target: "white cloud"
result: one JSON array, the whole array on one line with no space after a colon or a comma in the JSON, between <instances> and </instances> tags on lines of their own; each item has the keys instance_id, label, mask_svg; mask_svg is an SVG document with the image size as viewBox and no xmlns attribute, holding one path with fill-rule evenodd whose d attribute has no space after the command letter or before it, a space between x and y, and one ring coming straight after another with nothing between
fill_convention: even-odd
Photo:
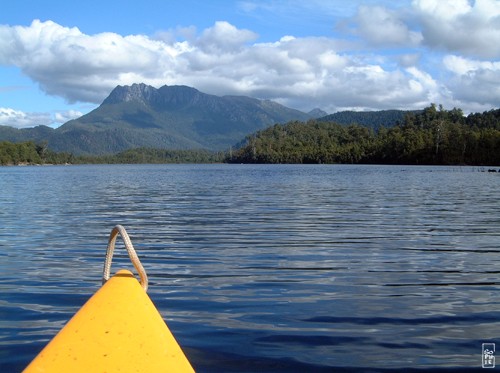
<instances>
[{"instance_id":1,"label":"white cloud","mask_svg":"<svg viewBox=\"0 0 500 373\"><path fill-rule=\"evenodd\" d=\"M454 55L448 55L443 58L443 63L446 68L457 75L462 75L474 73L480 70L489 70L493 72L500 72L500 62L483 61L467 59L463 57Z\"/></svg>"},{"instance_id":2,"label":"white cloud","mask_svg":"<svg viewBox=\"0 0 500 373\"><path fill-rule=\"evenodd\" d=\"M213 52L226 51L233 52L238 50L243 47L246 43L257 39L258 35L250 30L240 30L226 21L217 21L214 26L203 31L202 35L197 41L197 45L201 50Z\"/></svg>"},{"instance_id":3,"label":"white cloud","mask_svg":"<svg viewBox=\"0 0 500 373\"><path fill-rule=\"evenodd\" d=\"M446 103L442 101L449 101L449 100L446 88L441 86L431 75L421 70L414 66L410 66L405 70L414 78L410 81L410 85L415 91L420 92L425 95L425 100L421 103L423 104L431 102L435 103L437 102Z\"/></svg>"},{"instance_id":4,"label":"white cloud","mask_svg":"<svg viewBox=\"0 0 500 373\"><path fill-rule=\"evenodd\" d=\"M127 81L127 77L139 77L145 82L157 82L163 78L162 72L175 65L175 57L185 49L182 43L167 44L141 35L122 36L112 33L104 33L90 36L82 33L76 28L67 28L50 21L42 22L36 20L28 27L0 25L0 63L17 66L32 79L40 84L41 88L49 94L63 97L71 102L78 101L99 103L118 83L130 84L137 81Z\"/></svg>"},{"instance_id":5,"label":"white cloud","mask_svg":"<svg viewBox=\"0 0 500 373\"><path fill-rule=\"evenodd\" d=\"M453 74L449 80L449 87L454 93L454 99L461 103L467 102L471 106L480 107L486 110L497 107L500 100L500 61L493 62L469 59L460 56L452 55L444 56L443 65Z\"/></svg>"},{"instance_id":6,"label":"white cloud","mask_svg":"<svg viewBox=\"0 0 500 373\"><path fill-rule=\"evenodd\" d=\"M75 110L70 110L66 111L60 111L55 113L53 117L55 123L62 124L70 120L78 118L82 116L83 114L82 112Z\"/></svg>"},{"instance_id":7,"label":"white cloud","mask_svg":"<svg viewBox=\"0 0 500 373\"><path fill-rule=\"evenodd\" d=\"M25 112L9 108L0 107L0 125L10 126L16 128L28 128L40 125L51 126L58 126L72 119L78 118L84 114L76 110L58 111L53 114L45 112Z\"/></svg>"},{"instance_id":8,"label":"white cloud","mask_svg":"<svg viewBox=\"0 0 500 373\"><path fill-rule=\"evenodd\" d=\"M142 82L155 86L178 84L190 85L204 92L221 95L239 94L274 100L305 111L318 106L330 112L354 107L368 109L409 108L421 108L432 102L440 103L453 97L452 89L464 86L454 82L451 88L437 80L432 73L419 66L426 51L405 48L404 53L389 56L373 53L368 56L361 51L345 48L346 41L327 37L303 37L285 36L275 42L259 43L254 31L239 29L230 23L221 21L200 32L193 28L182 28L158 33L151 37L140 35L123 36L113 33L86 35L76 28L67 28L50 21L35 21L28 27L0 25L0 64L17 66L47 93L62 97L71 102L79 101L100 104L115 86ZM383 7L361 7L358 12L359 34L373 45L415 47L422 39L413 25L410 29L401 12ZM430 0L414 1L421 14L433 11L435 17L445 12L439 9L432 10ZM63 122L81 114L68 112L51 114L45 123ZM451 19L451 23L478 10L477 2L472 8L458 7ZM450 71L467 70L466 63L449 59L445 64ZM483 66L470 79L486 80L489 73L499 73ZM498 103L497 88L491 84L487 86L493 93L491 104ZM367 17L370 11L374 16L373 21L378 27L370 30ZM25 126L18 114L18 126Z\"/></svg>"},{"instance_id":9,"label":"white cloud","mask_svg":"<svg viewBox=\"0 0 500 373\"><path fill-rule=\"evenodd\" d=\"M401 17L399 12L380 6L360 6L357 14L355 18L357 25L355 32L365 40L372 46L414 46L419 44L422 40L422 35L417 31L410 30Z\"/></svg>"},{"instance_id":10,"label":"white cloud","mask_svg":"<svg viewBox=\"0 0 500 373\"><path fill-rule=\"evenodd\" d=\"M500 0L477 0L473 2L465 0L413 0L413 7L419 16L422 27L423 43L433 48L437 48L456 53L461 53L482 58L500 58Z\"/></svg>"},{"instance_id":11,"label":"white cloud","mask_svg":"<svg viewBox=\"0 0 500 373\"><path fill-rule=\"evenodd\" d=\"M472 8L468 0L414 0L413 2L415 6L425 13L434 15L434 16L444 20L452 20L460 16L462 16L470 12Z\"/></svg>"},{"instance_id":12,"label":"white cloud","mask_svg":"<svg viewBox=\"0 0 500 373\"><path fill-rule=\"evenodd\" d=\"M0 108L0 125L10 126L16 128L22 128L33 127L39 125L48 125L52 122L50 114L46 113L27 113L9 108Z\"/></svg>"}]
</instances>

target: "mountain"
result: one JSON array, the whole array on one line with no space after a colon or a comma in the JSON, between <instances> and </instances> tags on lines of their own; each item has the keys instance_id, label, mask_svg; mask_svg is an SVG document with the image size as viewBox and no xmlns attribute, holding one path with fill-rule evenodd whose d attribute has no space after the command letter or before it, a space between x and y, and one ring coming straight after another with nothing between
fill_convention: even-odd
<instances>
[{"instance_id":1,"label":"mountain","mask_svg":"<svg viewBox=\"0 0 500 373\"><path fill-rule=\"evenodd\" d=\"M68 122L56 129L48 141L51 149L58 151L68 151L78 154L96 154L113 153L135 147L148 147L178 149L197 149L224 150L240 141L249 134L277 123L283 123L293 120L307 120L311 118L309 114L289 108L272 101L240 96L218 96L207 94L186 86L164 86L158 89L144 84L134 84L130 86L117 86L97 109L79 118Z\"/></svg>"},{"instance_id":2,"label":"mountain","mask_svg":"<svg viewBox=\"0 0 500 373\"><path fill-rule=\"evenodd\" d=\"M268 100L261 100L244 96L219 96L203 93L194 88L185 86L165 86L157 88L143 84L134 84L130 86L117 86L97 109L79 118L68 122L56 129L44 126L25 129L18 129L0 125L0 141L5 140L16 142L31 140L37 142L47 142L49 148L55 151L95 155L120 152L131 148L144 147L176 149L190 149L225 150L243 141L248 135L278 123L282 124L291 121L305 121L316 118L321 121L332 121L341 124L357 123L377 128L383 125L389 127L404 119L407 111L393 110L370 112L358 112L346 111L328 115L319 109L315 109L307 113L292 109Z\"/></svg>"},{"instance_id":3,"label":"mountain","mask_svg":"<svg viewBox=\"0 0 500 373\"><path fill-rule=\"evenodd\" d=\"M313 119L324 117L328 115L328 113L318 108L316 108L308 112L308 116L309 114Z\"/></svg>"},{"instance_id":4,"label":"mountain","mask_svg":"<svg viewBox=\"0 0 500 373\"><path fill-rule=\"evenodd\" d=\"M380 128L381 126L392 127L398 123L402 123L406 115L413 112L415 114L422 111L387 110L382 110L380 111L367 111L363 112L351 111L342 111L318 118L319 121L332 122L345 125L356 124L367 126L376 129Z\"/></svg>"}]
</instances>

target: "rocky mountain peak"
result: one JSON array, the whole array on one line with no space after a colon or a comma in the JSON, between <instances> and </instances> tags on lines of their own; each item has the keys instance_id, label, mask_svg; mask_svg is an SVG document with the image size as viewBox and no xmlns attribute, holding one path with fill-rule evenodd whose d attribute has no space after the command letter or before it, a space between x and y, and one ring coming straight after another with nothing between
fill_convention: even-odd
<instances>
[{"instance_id":1,"label":"rocky mountain peak","mask_svg":"<svg viewBox=\"0 0 500 373\"><path fill-rule=\"evenodd\" d=\"M152 101L158 94L158 90L151 86L147 85L143 83L133 84L130 86L117 86L104 101L103 104L114 104L124 102L136 101L145 104Z\"/></svg>"},{"instance_id":2,"label":"rocky mountain peak","mask_svg":"<svg viewBox=\"0 0 500 373\"><path fill-rule=\"evenodd\" d=\"M127 86L117 86L104 101L103 104L116 104L126 102L138 102L148 106L162 106L166 107L190 104L194 104L211 96L203 93L194 88L180 85L169 86L165 85L158 89L143 83Z\"/></svg>"}]
</instances>

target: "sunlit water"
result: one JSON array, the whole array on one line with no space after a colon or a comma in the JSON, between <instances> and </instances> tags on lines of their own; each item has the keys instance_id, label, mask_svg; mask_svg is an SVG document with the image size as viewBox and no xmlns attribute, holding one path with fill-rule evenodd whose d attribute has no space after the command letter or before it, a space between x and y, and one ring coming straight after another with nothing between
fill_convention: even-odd
<instances>
[{"instance_id":1,"label":"sunlit water","mask_svg":"<svg viewBox=\"0 0 500 373\"><path fill-rule=\"evenodd\" d=\"M126 226L150 278L149 294L198 372L398 371L404 368L443 371L481 369L481 343L500 341L500 175L466 167L235 165L115 165L101 166L0 167L0 372L19 372L99 287L108 235L115 223ZM123 250L118 250L112 269L131 268Z\"/></svg>"}]
</instances>

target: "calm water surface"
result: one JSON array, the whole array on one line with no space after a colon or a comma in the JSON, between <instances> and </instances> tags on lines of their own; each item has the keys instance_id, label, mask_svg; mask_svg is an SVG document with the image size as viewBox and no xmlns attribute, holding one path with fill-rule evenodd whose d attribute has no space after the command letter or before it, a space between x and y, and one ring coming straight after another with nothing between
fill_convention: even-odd
<instances>
[{"instance_id":1,"label":"calm water surface","mask_svg":"<svg viewBox=\"0 0 500 373\"><path fill-rule=\"evenodd\" d=\"M198 372L263 372L398 371L403 368L442 371L481 370L481 343L500 341L500 176L465 167L444 167L203 165L0 167L0 372L19 372L99 286L108 235L114 224L125 225L151 279L149 294ZM118 251L112 268L131 267L122 249Z\"/></svg>"}]
</instances>

